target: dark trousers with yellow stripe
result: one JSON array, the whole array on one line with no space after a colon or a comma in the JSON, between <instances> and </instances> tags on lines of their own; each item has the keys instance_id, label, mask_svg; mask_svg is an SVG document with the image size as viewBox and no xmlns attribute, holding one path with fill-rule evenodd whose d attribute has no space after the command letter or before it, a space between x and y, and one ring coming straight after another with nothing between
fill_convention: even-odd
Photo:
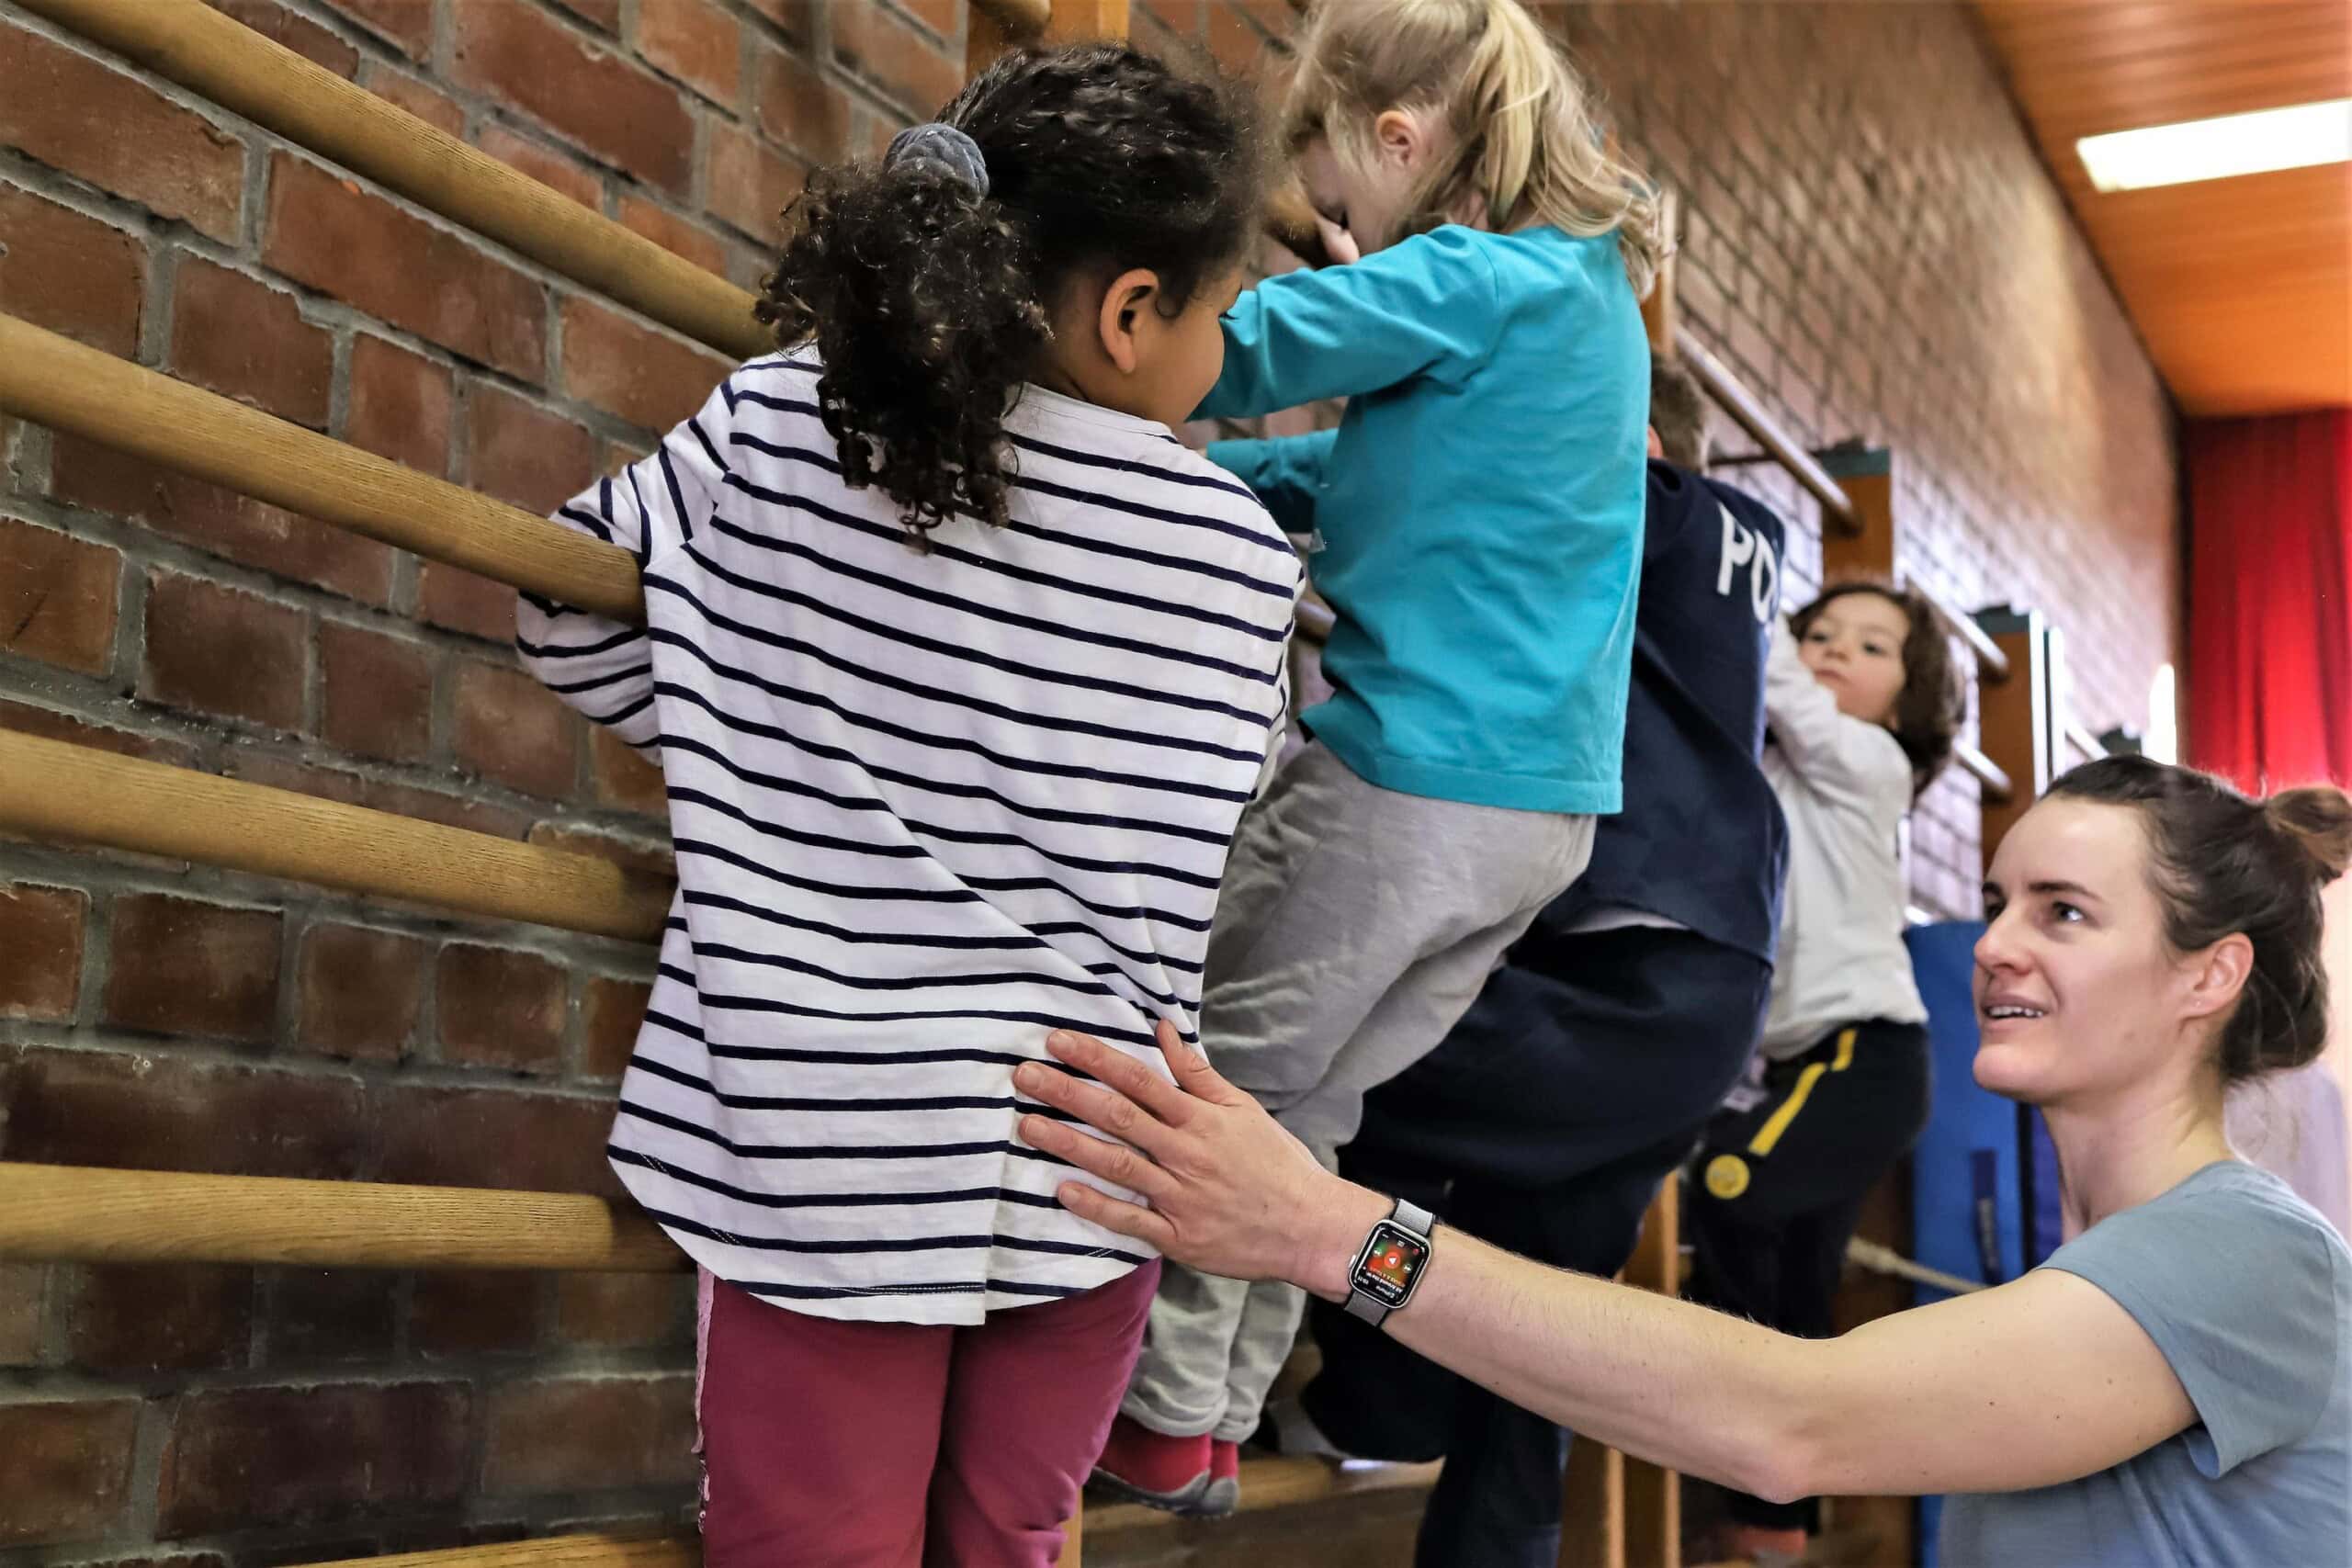
<instances>
[{"instance_id":1,"label":"dark trousers with yellow stripe","mask_svg":"<svg viewBox=\"0 0 2352 1568\"><path fill-rule=\"evenodd\" d=\"M1839 1029L1801 1056L1767 1064L1764 1100L1747 1110L1718 1114L1692 1164L1683 1224L1695 1252L1690 1298L1800 1337L1827 1337L1834 1331L1833 1303L1847 1247L1868 1192L1913 1145L1927 1122L1929 1098L1928 1035L1922 1025L1870 1020ZM1783 1505L1734 1494L1729 1510L1741 1522L1770 1528L1817 1529L1817 1505L1811 1499Z\"/></svg>"}]
</instances>

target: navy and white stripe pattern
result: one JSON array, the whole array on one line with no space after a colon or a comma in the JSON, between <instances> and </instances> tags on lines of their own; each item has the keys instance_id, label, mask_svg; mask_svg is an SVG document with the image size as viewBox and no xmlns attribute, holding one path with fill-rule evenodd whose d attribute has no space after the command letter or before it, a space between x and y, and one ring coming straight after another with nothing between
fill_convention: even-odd
<instances>
[{"instance_id":1,"label":"navy and white stripe pattern","mask_svg":"<svg viewBox=\"0 0 2352 1568\"><path fill-rule=\"evenodd\" d=\"M846 489L815 406L813 353L741 366L653 455L575 498L558 520L632 552L642 567L649 626L638 629L526 595L517 641L528 667L555 692L663 765L680 878L650 1010L625 1081L609 1154L631 1193L712 1273L792 1309L832 1317L946 1324L1096 1287L1145 1261L1148 1251L1068 1214L1051 1196L1070 1170L1017 1144L1011 1073L1056 1025L1088 1030L1158 1063L1148 1031L1163 1016L1195 1039L1204 951L1228 844L1286 718L1285 647L1302 574L1287 541L1249 491L1152 423L1031 388L1008 422L1020 469L1010 528L951 523L918 555L880 492Z\"/></svg>"}]
</instances>

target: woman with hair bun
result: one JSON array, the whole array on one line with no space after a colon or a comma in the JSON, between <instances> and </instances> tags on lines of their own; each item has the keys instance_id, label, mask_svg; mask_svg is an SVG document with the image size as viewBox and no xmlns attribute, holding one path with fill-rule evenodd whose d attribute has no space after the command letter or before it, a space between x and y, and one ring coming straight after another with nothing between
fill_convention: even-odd
<instances>
[{"instance_id":1,"label":"woman with hair bun","mask_svg":"<svg viewBox=\"0 0 2352 1568\"><path fill-rule=\"evenodd\" d=\"M2211 776L2137 758L2114 758L2065 774L2000 842L1984 886L1989 928L1976 949L1977 1081L2043 1112L2058 1151L2069 1240L2038 1269L1998 1287L1879 1319L1835 1339L1800 1339L1696 1305L1528 1262L1439 1225L1383 1324L1401 1343L1594 1440L1770 1499L1829 1494L1947 1494L1941 1561L1954 1568L2340 1564L2352 1548L2352 1250L2280 1181L2238 1159L2223 1131L2223 1097L2234 1082L2310 1063L2324 1049L2328 1018L2321 892L2352 863L2352 798L2327 785L2253 800ZM1389 1200L1333 1176L1166 1031L1174 1088L1081 1037L1058 1035L1048 1049L1100 1085L1031 1065L1015 1080L1044 1101L1123 1135L1129 1147L1097 1143L1041 1116L1023 1119L1023 1137L1143 1195L1147 1208L1068 1183L1062 1201L1195 1268L1244 1278L1283 1277L1334 1301L1363 1289L1367 1236L1394 1231Z\"/></svg>"}]
</instances>

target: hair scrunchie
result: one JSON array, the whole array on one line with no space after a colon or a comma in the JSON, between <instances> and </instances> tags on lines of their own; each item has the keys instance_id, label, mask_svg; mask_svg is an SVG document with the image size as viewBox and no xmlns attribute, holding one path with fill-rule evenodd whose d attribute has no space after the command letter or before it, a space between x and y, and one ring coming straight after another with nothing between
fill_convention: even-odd
<instances>
[{"instance_id":1,"label":"hair scrunchie","mask_svg":"<svg viewBox=\"0 0 2352 1568\"><path fill-rule=\"evenodd\" d=\"M883 162L889 168L927 165L935 167L971 188L977 196L987 197L990 186L985 159L978 145L964 130L944 122L931 122L906 129L892 138Z\"/></svg>"}]
</instances>

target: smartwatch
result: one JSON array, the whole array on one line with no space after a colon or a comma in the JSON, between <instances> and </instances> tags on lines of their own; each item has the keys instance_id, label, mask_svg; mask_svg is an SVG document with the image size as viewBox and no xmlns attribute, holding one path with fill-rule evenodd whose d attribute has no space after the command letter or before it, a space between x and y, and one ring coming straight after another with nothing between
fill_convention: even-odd
<instances>
[{"instance_id":1,"label":"smartwatch","mask_svg":"<svg viewBox=\"0 0 2352 1568\"><path fill-rule=\"evenodd\" d=\"M1351 1315L1376 1326L1391 1313L1408 1303L1427 1267L1435 1219L1428 1211L1399 1199L1389 1215L1374 1225L1350 1272L1351 1292L1343 1309Z\"/></svg>"}]
</instances>

